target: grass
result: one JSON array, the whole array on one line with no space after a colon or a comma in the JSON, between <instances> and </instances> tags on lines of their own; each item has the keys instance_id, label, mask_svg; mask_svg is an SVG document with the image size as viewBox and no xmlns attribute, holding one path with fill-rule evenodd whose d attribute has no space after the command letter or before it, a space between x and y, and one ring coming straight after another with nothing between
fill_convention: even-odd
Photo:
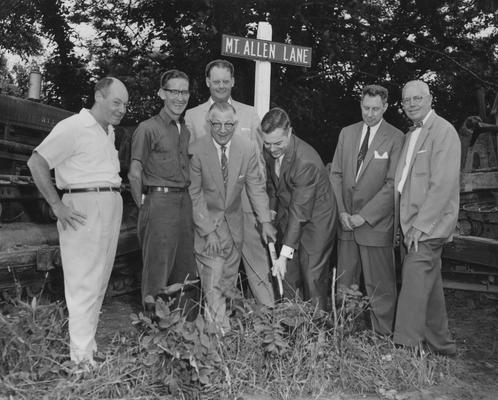
<instances>
[{"instance_id":1,"label":"grass","mask_svg":"<svg viewBox=\"0 0 498 400\"><path fill-rule=\"evenodd\" d=\"M30 303L15 300L0 317L0 396L12 396L17 399L45 399L149 398L202 399L236 399L241 393L256 393L274 399L287 399L333 393L376 393L386 398L394 398L394 393L429 387L452 376L449 360L429 354L421 356L409 351L397 348L387 339L380 338L361 327L361 314L367 302L358 291L345 293L340 305L332 315L315 309L312 305L298 300L282 302L273 309L257 306L247 300L235 299L232 305L232 331L224 336L200 317L194 322L186 322L178 310L171 310L168 303L158 300L154 316L132 315L130 321L136 328L136 334L114 336L105 361L96 370L81 374L72 374L73 365L68 359L66 313L63 303L38 304L36 298Z\"/></svg>"}]
</instances>

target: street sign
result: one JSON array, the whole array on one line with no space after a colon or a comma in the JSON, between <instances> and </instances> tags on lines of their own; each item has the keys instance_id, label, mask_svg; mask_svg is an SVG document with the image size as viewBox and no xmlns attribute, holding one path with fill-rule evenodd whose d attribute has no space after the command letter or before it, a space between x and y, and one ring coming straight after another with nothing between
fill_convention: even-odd
<instances>
[{"instance_id":1,"label":"street sign","mask_svg":"<svg viewBox=\"0 0 498 400\"><path fill-rule=\"evenodd\" d=\"M224 34L222 37L222 55L241 58L257 60L261 60L305 67L311 67L311 55L312 49L308 47L294 45L270 41L233 36Z\"/></svg>"}]
</instances>

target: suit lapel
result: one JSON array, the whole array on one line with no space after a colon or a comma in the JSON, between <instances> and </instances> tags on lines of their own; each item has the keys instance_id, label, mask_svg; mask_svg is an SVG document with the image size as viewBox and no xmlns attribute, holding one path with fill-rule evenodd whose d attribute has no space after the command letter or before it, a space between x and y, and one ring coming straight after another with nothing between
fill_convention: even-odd
<instances>
[{"instance_id":1,"label":"suit lapel","mask_svg":"<svg viewBox=\"0 0 498 400\"><path fill-rule=\"evenodd\" d=\"M433 123L436 116L435 111L432 111L432 114L427 121L422 127L416 142L414 148L410 161L409 167L408 169L408 173L410 173L412 167L416 156L419 150L420 150L428 135L429 131L430 128Z\"/></svg>"},{"instance_id":2,"label":"suit lapel","mask_svg":"<svg viewBox=\"0 0 498 400\"><path fill-rule=\"evenodd\" d=\"M204 151L205 161L208 168L212 177L224 199L226 198L225 193L225 188L222 175L220 162L217 150L212 140L211 136L206 136L205 146Z\"/></svg>"},{"instance_id":3,"label":"suit lapel","mask_svg":"<svg viewBox=\"0 0 498 400\"><path fill-rule=\"evenodd\" d=\"M400 180L404 166L406 162L406 159L408 147L412 132L408 132L406 136L403 147L402 152L399 159L395 174L395 184L394 186L396 190Z\"/></svg>"},{"instance_id":4,"label":"suit lapel","mask_svg":"<svg viewBox=\"0 0 498 400\"><path fill-rule=\"evenodd\" d=\"M360 144L362 132L363 124L363 122L357 126L354 133L353 144L353 150L351 153L351 158L353 169L353 178L356 178L357 174L357 159L359 151Z\"/></svg>"},{"instance_id":5,"label":"suit lapel","mask_svg":"<svg viewBox=\"0 0 498 400\"><path fill-rule=\"evenodd\" d=\"M235 135L231 139L229 154L228 165L228 177L226 199L226 203L232 197L232 193L234 189L241 167L243 156L242 150L238 141Z\"/></svg>"},{"instance_id":6,"label":"suit lapel","mask_svg":"<svg viewBox=\"0 0 498 400\"><path fill-rule=\"evenodd\" d=\"M386 132L384 128L384 121L382 121L370 145L369 146L359 175L357 181L360 179L373 157L375 152L386 138Z\"/></svg>"}]
</instances>

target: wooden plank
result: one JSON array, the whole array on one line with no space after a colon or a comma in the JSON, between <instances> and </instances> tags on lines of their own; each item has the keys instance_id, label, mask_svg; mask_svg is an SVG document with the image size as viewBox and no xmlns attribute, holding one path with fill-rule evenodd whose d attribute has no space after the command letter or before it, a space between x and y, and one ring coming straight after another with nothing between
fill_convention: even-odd
<instances>
[{"instance_id":1,"label":"wooden plank","mask_svg":"<svg viewBox=\"0 0 498 400\"><path fill-rule=\"evenodd\" d=\"M498 240L480 237L454 235L453 242L447 243L444 247L442 257L446 259L467 263L476 264L491 267L498 268Z\"/></svg>"},{"instance_id":2,"label":"wooden plank","mask_svg":"<svg viewBox=\"0 0 498 400\"><path fill-rule=\"evenodd\" d=\"M474 291L488 293L498 293L498 285L489 285L474 283L469 283L449 280L443 279L443 287L447 289L454 289L461 290Z\"/></svg>"},{"instance_id":3,"label":"wooden plank","mask_svg":"<svg viewBox=\"0 0 498 400\"><path fill-rule=\"evenodd\" d=\"M486 190L493 189L498 190L498 172L495 167L487 172L476 172L462 173L460 181L461 192L471 192L475 190Z\"/></svg>"}]
</instances>

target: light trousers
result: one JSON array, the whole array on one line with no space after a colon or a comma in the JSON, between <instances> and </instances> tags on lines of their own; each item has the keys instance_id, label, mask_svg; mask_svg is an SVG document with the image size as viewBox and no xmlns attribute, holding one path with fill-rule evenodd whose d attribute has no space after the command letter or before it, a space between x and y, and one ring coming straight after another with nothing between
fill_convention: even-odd
<instances>
[{"instance_id":1,"label":"light trousers","mask_svg":"<svg viewBox=\"0 0 498 400\"><path fill-rule=\"evenodd\" d=\"M225 236L221 239L223 251L221 255L216 257L210 257L205 254L196 253L196 258L205 302L204 315L207 321L214 322L226 333L230 328L229 318L226 314L226 305L227 295L236 288L237 279L241 256L239 251L231 239Z\"/></svg>"},{"instance_id":2,"label":"light trousers","mask_svg":"<svg viewBox=\"0 0 498 400\"><path fill-rule=\"evenodd\" d=\"M402 269L402 284L397 307L394 335L394 343L410 346L416 346L424 342L433 350L439 353L450 355L455 354L456 350L455 342L451 339L448 327L448 321L443 290L441 271L441 255L444 242L440 240L429 240L418 243L418 251L411 250L404 257Z\"/></svg>"},{"instance_id":3,"label":"light trousers","mask_svg":"<svg viewBox=\"0 0 498 400\"><path fill-rule=\"evenodd\" d=\"M123 207L121 195L116 192L88 192L65 194L62 200L64 204L71 207L86 216L85 224L75 230L70 227L62 228L60 222L57 223L60 243L61 257L63 266L65 295L69 316L70 354L71 359L76 363L93 360L93 354L97 349L95 338L100 312L114 262L120 230Z\"/></svg>"},{"instance_id":4,"label":"light trousers","mask_svg":"<svg viewBox=\"0 0 498 400\"><path fill-rule=\"evenodd\" d=\"M242 249L242 259L249 286L254 297L258 303L266 306L273 307L275 299L272 285L270 275L271 264L268 251L263 243L261 235L257 226L257 221L253 212L244 212L244 239Z\"/></svg>"}]
</instances>

